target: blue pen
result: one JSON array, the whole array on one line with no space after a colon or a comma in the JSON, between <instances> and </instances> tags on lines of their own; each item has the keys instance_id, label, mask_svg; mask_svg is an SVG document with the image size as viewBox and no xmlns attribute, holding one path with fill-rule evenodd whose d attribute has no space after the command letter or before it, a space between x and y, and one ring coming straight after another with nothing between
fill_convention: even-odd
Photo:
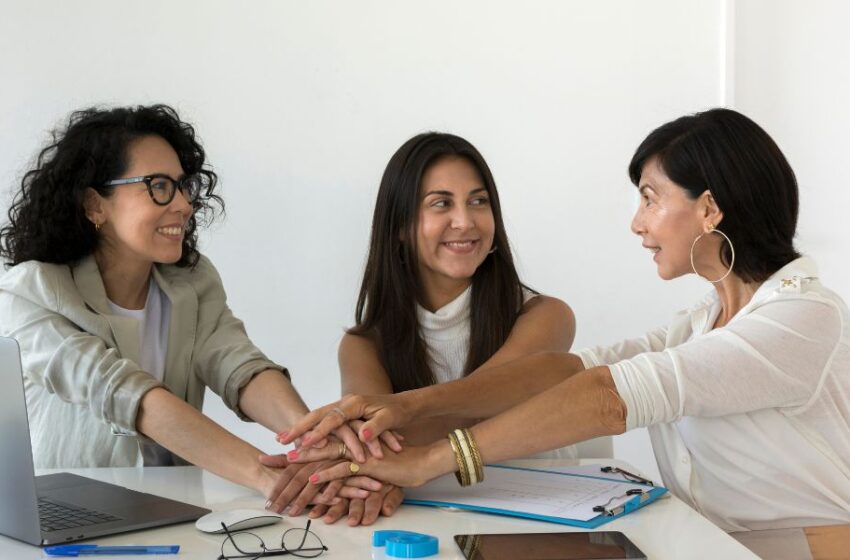
<instances>
[{"instance_id":1,"label":"blue pen","mask_svg":"<svg viewBox=\"0 0 850 560\"><path fill-rule=\"evenodd\" d=\"M84 545L63 545L47 547L43 550L48 556L67 557L75 557L87 555L141 555L164 554L175 554L179 552L180 546L176 545L123 546L101 546L92 544Z\"/></svg>"}]
</instances>

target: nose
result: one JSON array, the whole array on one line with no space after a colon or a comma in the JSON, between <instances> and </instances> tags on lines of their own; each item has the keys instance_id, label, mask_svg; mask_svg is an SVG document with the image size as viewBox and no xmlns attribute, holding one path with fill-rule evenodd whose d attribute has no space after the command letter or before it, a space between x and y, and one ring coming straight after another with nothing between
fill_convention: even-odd
<instances>
[{"instance_id":1,"label":"nose","mask_svg":"<svg viewBox=\"0 0 850 560\"><path fill-rule=\"evenodd\" d=\"M633 233L637 235L642 235L645 231L645 227L643 222L641 209L639 208L635 213L630 225L630 228Z\"/></svg>"},{"instance_id":2,"label":"nose","mask_svg":"<svg viewBox=\"0 0 850 560\"><path fill-rule=\"evenodd\" d=\"M182 190L177 189L173 198L169 206L172 211L178 212L184 216L184 217L190 215L195 210Z\"/></svg>"},{"instance_id":3,"label":"nose","mask_svg":"<svg viewBox=\"0 0 850 560\"><path fill-rule=\"evenodd\" d=\"M475 227L475 223L472 215L469 209L466 205L457 205L453 210L451 217L451 228L454 229L464 231Z\"/></svg>"}]
</instances>

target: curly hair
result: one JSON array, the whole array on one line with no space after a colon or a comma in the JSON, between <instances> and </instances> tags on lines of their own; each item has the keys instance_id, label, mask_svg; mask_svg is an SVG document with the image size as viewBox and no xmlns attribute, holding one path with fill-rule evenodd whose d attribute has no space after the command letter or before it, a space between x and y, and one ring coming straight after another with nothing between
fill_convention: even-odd
<instances>
[{"instance_id":1,"label":"curly hair","mask_svg":"<svg viewBox=\"0 0 850 560\"><path fill-rule=\"evenodd\" d=\"M33 168L25 173L8 212L9 223L0 228L0 254L8 267L30 260L59 264L71 264L92 253L98 248L100 238L93 224L86 218L84 203L86 188L93 188L102 196L109 197L116 187L104 187L103 183L121 176L128 167L128 148L133 141L145 136L156 135L167 141L177 154L185 173L203 175L206 188L194 203L194 213L189 219L182 244L182 256L175 264L181 267L193 267L199 259L197 232L198 224L207 225L224 209L223 200L213 192L217 182L217 175L205 165L205 153L191 125L181 120L174 108L160 104L150 106L124 107L108 109L93 107L73 112L64 128L53 130L51 143L39 152Z\"/></svg>"}]
</instances>

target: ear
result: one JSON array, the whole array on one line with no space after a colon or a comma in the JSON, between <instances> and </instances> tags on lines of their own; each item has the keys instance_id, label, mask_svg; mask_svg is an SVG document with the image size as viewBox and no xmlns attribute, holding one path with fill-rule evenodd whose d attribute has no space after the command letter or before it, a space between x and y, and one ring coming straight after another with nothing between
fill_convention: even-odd
<instances>
[{"instance_id":1,"label":"ear","mask_svg":"<svg viewBox=\"0 0 850 560\"><path fill-rule=\"evenodd\" d=\"M86 217L95 225L103 225L106 221L106 214L104 210L104 205L105 199L94 189L90 187L85 189L83 204Z\"/></svg>"},{"instance_id":2,"label":"ear","mask_svg":"<svg viewBox=\"0 0 850 560\"><path fill-rule=\"evenodd\" d=\"M719 227L720 222L723 220L724 214L717 204L713 196L709 190L705 190L700 196L699 203L699 209L701 216L706 228L710 224L715 227Z\"/></svg>"}]
</instances>

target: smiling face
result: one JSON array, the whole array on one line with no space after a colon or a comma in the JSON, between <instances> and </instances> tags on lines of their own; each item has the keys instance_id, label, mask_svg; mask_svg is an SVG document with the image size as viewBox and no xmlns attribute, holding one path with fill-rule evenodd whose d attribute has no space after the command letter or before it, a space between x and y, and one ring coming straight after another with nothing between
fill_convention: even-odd
<instances>
[{"instance_id":1,"label":"smiling face","mask_svg":"<svg viewBox=\"0 0 850 560\"><path fill-rule=\"evenodd\" d=\"M639 183L640 205L631 224L632 231L641 237L643 246L652 252L660 277L667 280L693 272L690 260L691 246L696 238L707 231L709 224L718 225L723 215L717 208L709 191L705 191L696 199L691 199L686 190L671 180L653 157L643 167ZM705 235L694 248L694 259L697 270L712 277L719 277L724 268L718 256L721 239L719 235ZM717 276L710 275L715 271L721 271Z\"/></svg>"},{"instance_id":2,"label":"smiling face","mask_svg":"<svg viewBox=\"0 0 850 560\"><path fill-rule=\"evenodd\" d=\"M426 291L435 290L459 293L469 285L476 270L486 258L493 245L495 224L489 195L477 170L467 159L459 157L445 157L432 164L423 174L419 195L418 221L416 235L419 276Z\"/></svg>"},{"instance_id":3,"label":"smiling face","mask_svg":"<svg viewBox=\"0 0 850 560\"><path fill-rule=\"evenodd\" d=\"M151 200L146 183L140 182L116 187L111 196L103 197L90 189L87 204L87 215L93 223L103 225L100 231L103 240L101 253L112 261L131 264L173 263L180 260L185 227L193 211L192 206L179 189L171 202L163 207ZM185 175L176 153L169 143L159 136L146 136L132 142L127 149L128 166L124 174L116 179L159 174L165 174L177 180Z\"/></svg>"}]
</instances>

